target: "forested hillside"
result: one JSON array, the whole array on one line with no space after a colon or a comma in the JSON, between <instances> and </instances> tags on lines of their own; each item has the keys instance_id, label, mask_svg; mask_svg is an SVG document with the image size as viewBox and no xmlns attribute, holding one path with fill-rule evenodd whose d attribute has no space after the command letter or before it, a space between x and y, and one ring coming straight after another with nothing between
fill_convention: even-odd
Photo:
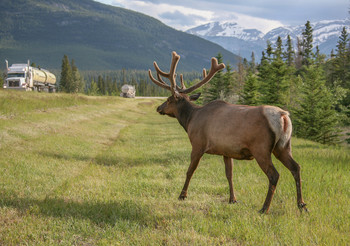
<instances>
[{"instance_id":1,"label":"forested hillside","mask_svg":"<svg viewBox=\"0 0 350 246\"><path fill-rule=\"evenodd\" d=\"M154 18L132 11L103 4L90 0L23 0L19 1L3 0L0 3L0 60L8 59L10 63L24 63L29 59L42 67L50 69L58 69L62 58L64 54L74 58L80 69L85 70L145 69L149 68L154 60L162 62L168 62L171 52L175 50L184 55L179 69L186 71L200 70L205 66L208 59L220 52L224 54L227 61L236 64L238 57L227 51L220 46L195 36L170 28ZM4 68L4 62L0 62L0 68Z\"/></svg>"}]
</instances>

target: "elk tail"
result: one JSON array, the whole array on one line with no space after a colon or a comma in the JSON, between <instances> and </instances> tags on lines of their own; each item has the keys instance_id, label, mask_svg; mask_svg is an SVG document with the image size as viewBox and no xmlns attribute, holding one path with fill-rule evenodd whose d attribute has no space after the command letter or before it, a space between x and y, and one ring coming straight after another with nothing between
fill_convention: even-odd
<instances>
[{"instance_id":1,"label":"elk tail","mask_svg":"<svg viewBox=\"0 0 350 246\"><path fill-rule=\"evenodd\" d=\"M290 139L291 137L292 129L292 125L291 121L289 117L289 113L277 107L269 106L264 106L264 110L263 111L268 121L270 128L275 135L275 143L274 147L284 148Z\"/></svg>"},{"instance_id":2,"label":"elk tail","mask_svg":"<svg viewBox=\"0 0 350 246\"><path fill-rule=\"evenodd\" d=\"M281 127L283 131L282 132L280 136L280 138L277 142L277 146L280 147L284 148L290 139L291 138L292 130L292 124L289 115L289 113L285 111L281 111Z\"/></svg>"}]
</instances>

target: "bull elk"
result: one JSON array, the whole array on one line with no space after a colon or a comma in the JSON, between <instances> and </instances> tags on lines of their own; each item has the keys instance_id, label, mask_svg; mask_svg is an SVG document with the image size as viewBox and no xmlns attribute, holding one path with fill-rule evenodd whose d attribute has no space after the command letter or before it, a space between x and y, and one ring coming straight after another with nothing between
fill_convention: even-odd
<instances>
[{"instance_id":1,"label":"bull elk","mask_svg":"<svg viewBox=\"0 0 350 246\"><path fill-rule=\"evenodd\" d=\"M181 88L176 82L176 69L180 56L172 51L172 60L169 73L162 71L154 61L154 65L157 75L157 80L152 75L151 69L148 76L158 86L171 91L172 95L156 109L158 113L176 118L187 133L192 146L191 162L187 172L185 183L178 199L183 200L187 197L188 187L192 176L198 165L200 160L204 153L220 155L224 158L226 176L229 184L230 195L229 203L236 203L236 198L234 193L232 179L233 159L242 160L251 160L255 158L260 167L269 179L269 185L267 195L260 213L268 213L278 180L279 174L272 163L271 152L289 169L295 179L297 194L298 209L308 211L302 197L300 170L299 164L292 158L291 149L291 142L292 124L288 112L273 106L255 106L233 105L220 100L213 101L201 107L190 102L198 99L201 94L187 95L210 81L217 72L225 67L224 63L219 65L216 58L211 58L211 68L208 75L203 68L203 80L187 89L184 84L182 75L180 75ZM163 77L170 81L170 85L164 82Z\"/></svg>"}]
</instances>

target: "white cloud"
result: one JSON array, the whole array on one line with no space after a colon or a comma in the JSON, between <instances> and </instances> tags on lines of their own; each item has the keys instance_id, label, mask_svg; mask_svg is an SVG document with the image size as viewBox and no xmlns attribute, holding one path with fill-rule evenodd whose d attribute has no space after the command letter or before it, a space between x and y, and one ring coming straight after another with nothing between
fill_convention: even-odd
<instances>
[{"instance_id":1,"label":"white cloud","mask_svg":"<svg viewBox=\"0 0 350 246\"><path fill-rule=\"evenodd\" d=\"M241 26L247 29L257 29L263 32L264 33L266 33L271 30L278 27L283 26L283 24L279 21L265 19L246 15L237 13L227 13L227 16L220 16L220 20L218 17L216 21L223 21L221 20L228 21L232 21L236 22Z\"/></svg>"},{"instance_id":2,"label":"white cloud","mask_svg":"<svg viewBox=\"0 0 350 246\"><path fill-rule=\"evenodd\" d=\"M203 24L214 21L236 21L241 25L247 28L256 28L264 33L283 24L290 25L301 24L309 20L313 21L325 19L340 19L348 15L349 4L349 0L312 0L308 1L296 0L284 0L286 1L274 0L259 1L253 0L219 0L215 1L211 0L178 0L176 1L170 0L94 0L117 6L122 7L146 14L160 20L164 23L179 30L185 30Z\"/></svg>"},{"instance_id":3,"label":"white cloud","mask_svg":"<svg viewBox=\"0 0 350 246\"><path fill-rule=\"evenodd\" d=\"M186 30L191 27L199 25L205 23L210 22L214 15L213 11L200 10L188 7L176 5L161 3L156 4L150 2L127 0L113 0L111 3L112 5L119 6L146 14L160 20L164 23L173 27L180 30ZM179 18L187 18L187 23L184 19L179 19L179 21L174 21L176 18L176 14L179 14Z\"/></svg>"},{"instance_id":4,"label":"white cloud","mask_svg":"<svg viewBox=\"0 0 350 246\"><path fill-rule=\"evenodd\" d=\"M114 0L110 2L112 5L119 6L146 14L160 20L164 23L176 29L184 31L193 27L215 21L235 21L242 26L249 29L257 29L263 32L266 32L274 28L281 26L281 22L254 17L229 11L223 11L222 9L215 13L215 9L211 10L203 10L196 8L187 7L174 4L160 3L155 3L136 0Z\"/></svg>"}]
</instances>

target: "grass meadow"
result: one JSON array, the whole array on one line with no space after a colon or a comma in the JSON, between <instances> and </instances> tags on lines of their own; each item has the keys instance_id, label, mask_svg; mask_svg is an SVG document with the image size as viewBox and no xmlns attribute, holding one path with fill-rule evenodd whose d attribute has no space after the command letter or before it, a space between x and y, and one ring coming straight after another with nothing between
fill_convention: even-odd
<instances>
[{"instance_id":1,"label":"grass meadow","mask_svg":"<svg viewBox=\"0 0 350 246\"><path fill-rule=\"evenodd\" d=\"M293 156L302 166L302 174L304 199L308 206L309 213L300 213L296 204L296 192L294 180L289 172L281 163L274 159L274 163L281 176L268 215L261 215L258 211L262 206L267 192L268 180L255 161L234 161L234 189L239 202L233 205L228 203L229 193L222 157L205 155L191 181L186 201L177 200L183 185L190 158L191 147L186 134L176 120L156 113L155 108L162 101L158 99L128 99L112 97L90 97L78 95L28 93L0 90L0 245L350 245L350 149L345 147L330 147L300 139L293 138Z\"/></svg>"}]
</instances>

